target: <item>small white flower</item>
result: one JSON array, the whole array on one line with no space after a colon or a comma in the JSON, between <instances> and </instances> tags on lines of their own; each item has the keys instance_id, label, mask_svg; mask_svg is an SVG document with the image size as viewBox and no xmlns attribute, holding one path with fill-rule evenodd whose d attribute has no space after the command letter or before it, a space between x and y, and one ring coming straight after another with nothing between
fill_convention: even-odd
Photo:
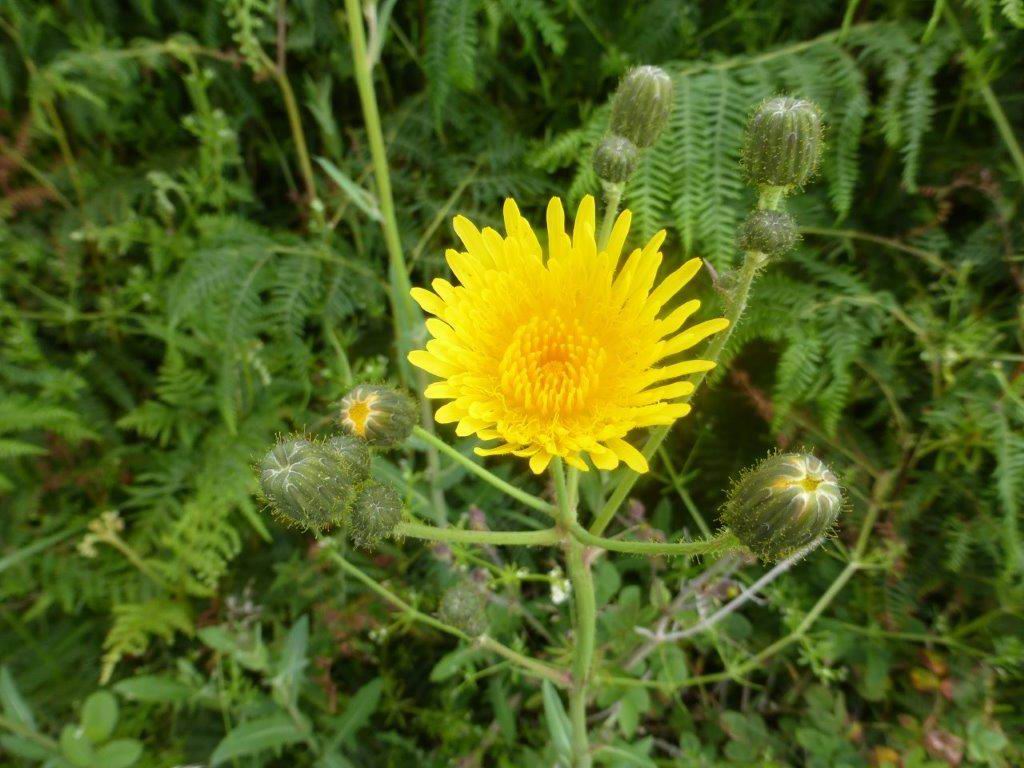
<instances>
[{"instance_id":1,"label":"small white flower","mask_svg":"<svg viewBox=\"0 0 1024 768\"><path fill-rule=\"evenodd\" d=\"M551 580L551 596L552 602L556 605L560 605L567 600L571 591L571 583L563 574L562 569L557 566L549 571L548 575Z\"/></svg>"}]
</instances>

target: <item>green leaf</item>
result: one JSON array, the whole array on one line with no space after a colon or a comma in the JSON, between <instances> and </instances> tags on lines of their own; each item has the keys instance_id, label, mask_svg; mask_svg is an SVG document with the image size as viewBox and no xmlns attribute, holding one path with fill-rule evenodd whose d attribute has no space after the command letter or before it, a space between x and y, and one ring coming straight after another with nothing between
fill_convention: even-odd
<instances>
[{"instance_id":1,"label":"green leaf","mask_svg":"<svg viewBox=\"0 0 1024 768\"><path fill-rule=\"evenodd\" d=\"M488 688L488 696L494 711L495 719L502 731L503 736L510 742L515 742L517 732L515 716L510 706L508 693L501 678L496 676L491 678Z\"/></svg>"},{"instance_id":2,"label":"green leaf","mask_svg":"<svg viewBox=\"0 0 1024 768\"><path fill-rule=\"evenodd\" d=\"M469 664L478 654L478 649L471 647L466 647L457 649L442 657L435 665L430 674L430 681L435 682L441 682L450 678Z\"/></svg>"},{"instance_id":3,"label":"green leaf","mask_svg":"<svg viewBox=\"0 0 1024 768\"><path fill-rule=\"evenodd\" d=\"M561 758L567 762L571 762L572 756L572 730L569 718L556 689L550 681L544 680L542 685L544 712L551 740Z\"/></svg>"},{"instance_id":4,"label":"green leaf","mask_svg":"<svg viewBox=\"0 0 1024 768\"><path fill-rule=\"evenodd\" d=\"M273 686L281 691L289 703L294 703L301 683L302 673L307 664L307 653L309 637L309 623L308 616L303 615L293 626L290 630L277 664L277 673L273 679Z\"/></svg>"},{"instance_id":5,"label":"green leaf","mask_svg":"<svg viewBox=\"0 0 1024 768\"><path fill-rule=\"evenodd\" d=\"M82 709L81 718L82 728L87 738L94 744L99 744L109 739L113 732L118 719L118 706L115 697L107 691L99 691L89 696Z\"/></svg>"},{"instance_id":6,"label":"green leaf","mask_svg":"<svg viewBox=\"0 0 1024 768\"><path fill-rule=\"evenodd\" d=\"M640 718L650 706L650 698L646 689L640 688L631 688L619 701L618 722L620 729L624 736L630 738L635 734Z\"/></svg>"},{"instance_id":7,"label":"green leaf","mask_svg":"<svg viewBox=\"0 0 1024 768\"><path fill-rule=\"evenodd\" d=\"M342 171L328 159L323 157L314 157L317 162L334 182L338 185L345 194L363 213L376 222L381 223L383 219L375 198L364 188Z\"/></svg>"},{"instance_id":8,"label":"green leaf","mask_svg":"<svg viewBox=\"0 0 1024 768\"><path fill-rule=\"evenodd\" d=\"M120 695L132 700L149 703L181 703L187 700L191 695L191 690L185 685L171 678L157 675L147 675L126 679L118 682L113 687Z\"/></svg>"},{"instance_id":9,"label":"green leaf","mask_svg":"<svg viewBox=\"0 0 1024 768\"><path fill-rule=\"evenodd\" d=\"M215 766L237 757L250 755L270 749L278 749L303 740L303 735L295 724L286 715L279 714L250 721L241 724L228 733L217 746L210 758L211 765Z\"/></svg>"},{"instance_id":10,"label":"green leaf","mask_svg":"<svg viewBox=\"0 0 1024 768\"><path fill-rule=\"evenodd\" d=\"M59 744L63 755L70 763L78 768L91 768L95 757L95 753L92 745L81 727L68 724L62 729L59 740Z\"/></svg>"},{"instance_id":11,"label":"green leaf","mask_svg":"<svg viewBox=\"0 0 1024 768\"><path fill-rule=\"evenodd\" d=\"M14 755L30 760L41 761L51 757L53 753L41 745L28 739L19 736L7 735L2 735L0 738L0 748Z\"/></svg>"},{"instance_id":12,"label":"green leaf","mask_svg":"<svg viewBox=\"0 0 1024 768\"><path fill-rule=\"evenodd\" d=\"M595 759L597 763L612 766L616 768L623 768L627 766L636 766L640 768L656 768L656 763L650 758L639 751L643 746L604 745L596 752Z\"/></svg>"},{"instance_id":13,"label":"green leaf","mask_svg":"<svg viewBox=\"0 0 1024 768\"><path fill-rule=\"evenodd\" d=\"M143 746L139 741L132 739L119 739L110 742L97 750L96 755L96 764L105 768L128 768L136 763L143 754Z\"/></svg>"},{"instance_id":14,"label":"green leaf","mask_svg":"<svg viewBox=\"0 0 1024 768\"><path fill-rule=\"evenodd\" d=\"M0 669L0 705L6 716L35 731L36 727L34 716L30 708L19 692L7 667L3 665Z\"/></svg>"},{"instance_id":15,"label":"green leaf","mask_svg":"<svg viewBox=\"0 0 1024 768\"><path fill-rule=\"evenodd\" d=\"M383 678L377 678L359 689L350 700L344 711L336 722L332 744L336 745L353 735L367 723L379 704L384 685Z\"/></svg>"}]
</instances>

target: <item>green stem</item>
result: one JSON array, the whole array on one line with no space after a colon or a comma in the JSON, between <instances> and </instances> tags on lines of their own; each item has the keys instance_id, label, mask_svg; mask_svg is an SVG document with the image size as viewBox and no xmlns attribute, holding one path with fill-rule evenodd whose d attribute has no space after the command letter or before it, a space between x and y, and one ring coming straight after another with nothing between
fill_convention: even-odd
<instances>
[{"instance_id":1,"label":"green stem","mask_svg":"<svg viewBox=\"0 0 1024 768\"><path fill-rule=\"evenodd\" d=\"M395 339L398 349L398 366L403 379L408 383L416 382L418 393L426 388L425 375L418 369L414 371L406 358L413 347L413 333L423 327L423 316L418 306L411 297L411 285L405 260L396 216L386 150L372 75L372 63L368 54L359 0L345 0L346 16L352 50L353 65L367 133L377 190L378 204L382 217L381 223L389 258L389 291L393 317ZM430 447L427 458L431 481L431 498L440 519L447 519L447 507L443 491L439 483L440 464L435 447ZM425 431L433 432L433 417L429 404L421 398L421 420Z\"/></svg>"},{"instance_id":2,"label":"green stem","mask_svg":"<svg viewBox=\"0 0 1024 768\"><path fill-rule=\"evenodd\" d=\"M527 506L550 515L554 514L554 509L551 504L503 480L461 453L430 432L418 426L413 428L413 434L494 487Z\"/></svg>"},{"instance_id":3,"label":"green stem","mask_svg":"<svg viewBox=\"0 0 1024 768\"><path fill-rule=\"evenodd\" d=\"M422 316L410 296L411 286L404 258L394 204L388 163L372 76L371 65L367 52L365 34L359 0L344 0L355 75L366 127L382 219L382 227L389 258L389 276L391 283L391 301L395 316L396 340L399 344L401 361L404 365L405 355L411 348L409 333L421 324ZM403 325L403 321L413 321Z\"/></svg>"},{"instance_id":4,"label":"green stem","mask_svg":"<svg viewBox=\"0 0 1024 768\"><path fill-rule=\"evenodd\" d=\"M960 38L964 59L974 78L998 131L1010 154L1018 173L1019 181L1024 182L1024 153L1014 134L1013 129L992 89L984 75L979 55L974 47L970 45L963 30L958 21L956 15L949 6L945 5L943 9L947 21L955 30Z\"/></svg>"},{"instance_id":5,"label":"green stem","mask_svg":"<svg viewBox=\"0 0 1024 768\"><path fill-rule=\"evenodd\" d=\"M329 559L345 572L355 578L380 597L400 610L410 618L445 633L493 652L536 676L549 680L557 686L566 687L568 682L565 672L555 667L526 656L487 636L473 637L454 626L448 624L420 611L383 586L350 562L334 549L328 551Z\"/></svg>"},{"instance_id":6,"label":"green stem","mask_svg":"<svg viewBox=\"0 0 1024 768\"><path fill-rule=\"evenodd\" d=\"M725 531L709 538L693 541L687 541L670 543L660 542L625 541L597 536L589 532L582 526L574 522L569 531L574 538L583 544L617 552L647 555L684 556L719 554L742 546L732 533Z\"/></svg>"},{"instance_id":7,"label":"green stem","mask_svg":"<svg viewBox=\"0 0 1024 768\"><path fill-rule=\"evenodd\" d=\"M269 59L266 54L262 54L264 65L272 75L280 90L286 111L298 159L299 165L309 204L317 198L315 179L305 138L300 113L294 93L284 69Z\"/></svg>"},{"instance_id":8,"label":"green stem","mask_svg":"<svg viewBox=\"0 0 1024 768\"><path fill-rule=\"evenodd\" d=\"M480 531L451 528L443 528L415 523L403 522L397 526L394 533L396 537L406 537L432 541L474 544L516 546L530 546L553 545L562 540L563 536L559 529L551 528L534 531Z\"/></svg>"},{"instance_id":9,"label":"green stem","mask_svg":"<svg viewBox=\"0 0 1024 768\"><path fill-rule=\"evenodd\" d=\"M0 727L36 743L40 746L52 752L59 753L59 746L57 742L13 719L0 715Z\"/></svg>"},{"instance_id":10,"label":"green stem","mask_svg":"<svg viewBox=\"0 0 1024 768\"><path fill-rule=\"evenodd\" d=\"M617 215L624 190L624 184L603 183L606 205L603 215L597 245L599 251L604 248L608 241Z\"/></svg>"},{"instance_id":11,"label":"green stem","mask_svg":"<svg viewBox=\"0 0 1024 768\"><path fill-rule=\"evenodd\" d=\"M572 740L573 768L588 768L592 765L586 719L587 690L592 671L596 631L596 602L593 581L586 555L586 547L574 537L566 545L567 569L575 602L575 612L573 628L574 644L572 683L569 698L569 712L572 725ZM551 466L559 512L559 523L568 530L578 527L576 508L578 474L574 473L570 475L571 486L567 487L565 474L561 459L556 457Z\"/></svg>"},{"instance_id":12,"label":"green stem","mask_svg":"<svg viewBox=\"0 0 1024 768\"><path fill-rule=\"evenodd\" d=\"M752 283L764 260L764 255L754 252L747 252L739 274L737 284L729 300L726 314L729 324L727 328L717 334L702 357L717 363L745 309ZM590 527L590 533L599 536L605 530L620 506L635 484L640 474L626 468L609 498ZM642 450L643 455L650 461L668 434L672 425L663 425L652 430ZM775 208L780 201L774 194L774 190L762 191L759 208ZM708 372L701 372L692 379L696 392L706 377Z\"/></svg>"}]
</instances>

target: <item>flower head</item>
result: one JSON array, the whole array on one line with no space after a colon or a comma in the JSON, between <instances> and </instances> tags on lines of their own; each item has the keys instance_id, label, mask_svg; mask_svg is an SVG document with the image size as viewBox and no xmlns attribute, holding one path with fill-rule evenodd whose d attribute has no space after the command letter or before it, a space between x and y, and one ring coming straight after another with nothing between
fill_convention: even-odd
<instances>
[{"instance_id":1,"label":"flower head","mask_svg":"<svg viewBox=\"0 0 1024 768\"><path fill-rule=\"evenodd\" d=\"M721 317L683 328L700 306L699 300L690 300L667 312L664 308L701 267L700 259L689 260L656 285L664 230L619 264L632 216L627 210L618 217L605 247L598 249L595 234L595 200L589 195L581 202L571 234L567 233L561 200L553 198L547 208L547 251L511 199L504 204L505 236L490 228L479 231L466 217L456 217L453 225L466 250L447 250L446 258L460 286L441 278L432 281L433 292L414 287L412 297L432 316L426 325L432 337L424 349L409 353L411 363L443 379L426 387L426 397L451 400L435 413L439 423L457 423L457 435L500 441L496 447L477 448L478 455L511 454L528 458L533 471L540 474L555 455L585 471L585 453L599 469L612 469L621 461L640 473L648 469L641 453L623 439L632 429L669 424L688 413L691 407L680 399L690 396L695 386L681 377L712 369L714 362L679 356L729 323Z\"/></svg>"}]
</instances>

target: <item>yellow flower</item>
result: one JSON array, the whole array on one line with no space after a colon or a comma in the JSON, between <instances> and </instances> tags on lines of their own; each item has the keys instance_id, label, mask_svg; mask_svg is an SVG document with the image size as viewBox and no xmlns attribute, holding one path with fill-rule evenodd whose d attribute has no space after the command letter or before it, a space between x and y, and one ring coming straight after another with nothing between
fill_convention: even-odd
<instances>
[{"instance_id":1,"label":"yellow flower","mask_svg":"<svg viewBox=\"0 0 1024 768\"><path fill-rule=\"evenodd\" d=\"M462 215L453 220L466 251L447 250L446 259L460 286L435 278L431 291L414 287L411 295L431 316L426 327L434 339L408 357L413 364L443 379L426 387L426 397L451 400L435 413L438 423L457 423L457 435L500 441L499 446L475 449L479 455L510 454L528 458L532 471L541 473L555 455L585 471L584 453L598 469L613 469L621 461L639 473L649 468L643 455L623 439L633 429L671 423L691 411L684 401L695 387L681 377L714 368L713 361L677 358L707 337L727 327L729 321L720 317L683 329L701 303L693 299L664 314L661 310L700 269L700 259L689 260L655 287L664 230L618 265L631 221L629 210L619 215L604 249L595 244L595 200L589 195L581 202L571 236L567 234L561 200L553 198L547 208L547 260L538 237L510 198L504 204L505 237L489 227L480 231Z\"/></svg>"}]
</instances>

